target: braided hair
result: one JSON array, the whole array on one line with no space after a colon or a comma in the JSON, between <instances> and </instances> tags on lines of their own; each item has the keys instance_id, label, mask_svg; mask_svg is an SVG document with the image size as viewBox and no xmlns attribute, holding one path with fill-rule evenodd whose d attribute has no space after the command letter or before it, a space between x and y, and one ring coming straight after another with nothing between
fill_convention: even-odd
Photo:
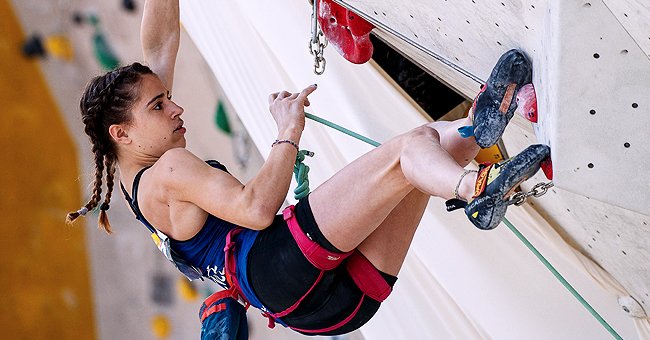
<instances>
[{"instance_id":1,"label":"braided hair","mask_svg":"<svg viewBox=\"0 0 650 340\"><path fill-rule=\"evenodd\" d=\"M106 171L106 184L107 190L103 203L99 206L100 211L98 225L108 233L111 234L111 227L106 212L109 208L113 189L117 158L116 147L109 134L108 130L111 125L116 124L128 123L131 119L130 109L134 101L138 99L137 86L142 76L146 74L153 74L152 69L137 62L130 65L124 66L92 79L87 86L80 101L80 109L83 122L85 126L85 133L89 136L94 156L95 172L92 195L89 201L79 211L67 213L66 223L71 223L77 218L84 215L98 206L101 199L103 176Z\"/></svg>"}]
</instances>

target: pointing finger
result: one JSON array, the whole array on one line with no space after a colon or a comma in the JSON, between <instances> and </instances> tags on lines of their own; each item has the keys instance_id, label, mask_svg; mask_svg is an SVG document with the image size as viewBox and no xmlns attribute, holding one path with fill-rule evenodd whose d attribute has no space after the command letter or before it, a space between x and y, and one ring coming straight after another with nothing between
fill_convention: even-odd
<instances>
[{"instance_id":1,"label":"pointing finger","mask_svg":"<svg viewBox=\"0 0 650 340\"><path fill-rule=\"evenodd\" d=\"M297 98L299 100L303 102L308 98L306 97L317 89L317 85L316 84L312 84L314 85L311 85L302 90L302 91Z\"/></svg>"}]
</instances>

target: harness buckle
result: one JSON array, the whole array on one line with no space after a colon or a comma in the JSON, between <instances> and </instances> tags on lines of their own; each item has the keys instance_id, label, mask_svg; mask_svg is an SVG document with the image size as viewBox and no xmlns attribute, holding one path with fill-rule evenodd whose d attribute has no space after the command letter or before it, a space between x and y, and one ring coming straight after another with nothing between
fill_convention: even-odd
<instances>
[{"instance_id":1,"label":"harness buckle","mask_svg":"<svg viewBox=\"0 0 650 340\"><path fill-rule=\"evenodd\" d=\"M294 211L295 207L292 205L283 210L283 217L285 221L286 221L294 217Z\"/></svg>"}]
</instances>

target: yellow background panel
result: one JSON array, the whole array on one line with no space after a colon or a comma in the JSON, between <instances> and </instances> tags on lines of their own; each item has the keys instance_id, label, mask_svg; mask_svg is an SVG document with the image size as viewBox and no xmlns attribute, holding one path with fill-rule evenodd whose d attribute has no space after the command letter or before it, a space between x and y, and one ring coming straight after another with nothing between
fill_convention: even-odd
<instances>
[{"instance_id":1,"label":"yellow background panel","mask_svg":"<svg viewBox=\"0 0 650 340\"><path fill-rule=\"evenodd\" d=\"M19 51L24 36L8 1L0 0L0 155L0 216L1 220L0 235L0 327L3 339L95 339L94 319L84 232L81 222L74 227L67 226L64 222L66 211L78 209L81 201L77 178L76 150L55 103L39 70L37 62L24 59Z\"/></svg>"}]
</instances>

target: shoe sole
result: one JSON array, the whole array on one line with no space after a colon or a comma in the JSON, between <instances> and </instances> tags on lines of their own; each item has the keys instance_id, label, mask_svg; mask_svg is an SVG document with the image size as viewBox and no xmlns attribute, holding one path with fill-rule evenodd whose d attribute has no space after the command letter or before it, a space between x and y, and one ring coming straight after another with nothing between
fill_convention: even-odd
<instances>
[{"instance_id":1,"label":"shoe sole","mask_svg":"<svg viewBox=\"0 0 650 340\"><path fill-rule=\"evenodd\" d=\"M532 67L530 61L523 52L516 50L510 50L501 57L495 66L486 84L487 88L477 96L473 112L474 122L474 133L477 144L482 148L486 148L496 144L503 133L508 122L512 118L517 107L516 97L519 89L532 81ZM478 125L477 120L481 121Z\"/></svg>"}]
</instances>

